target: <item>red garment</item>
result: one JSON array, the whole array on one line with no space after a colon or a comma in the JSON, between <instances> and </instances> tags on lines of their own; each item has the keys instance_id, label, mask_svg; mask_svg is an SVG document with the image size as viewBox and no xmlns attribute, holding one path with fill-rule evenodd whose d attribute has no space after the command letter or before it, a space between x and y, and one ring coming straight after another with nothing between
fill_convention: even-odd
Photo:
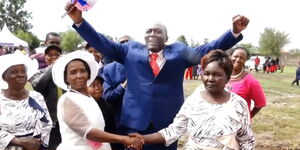
<instances>
[{"instance_id":1,"label":"red garment","mask_svg":"<svg viewBox=\"0 0 300 150\"><path fill-rule=\"evenodd\" d=\"M246 100L251 117L252 117L251 110L251 100L255 101L254 102L254 106L257 107L262 107L266 106L266 98L263 89L258 81L254 78L252 74L249 73L241 79L239 80L231 80L226 84L226 88L231 91L237 94Z\"/></svg>"},{"instance_id":2,"label":"red garment","mask_svg":"<svg viewBox=\"0 0 300 150\"><path fill-rule=\"evenodd\" d=\"M185 79L188 79L189 76L190 80L192 80L193 66L191 67L189 67L186 72Z\"/></svg>"},{"instance_id":3,"label":"red garment","mask_svg":"<svg viewBox=\"0 0 300 150\"><path fill-rule=\"evenodd\" d=\"M254 61L256 65L259 65L260 64L260 60L257 56Z\"/></svg>"}]
</instances>

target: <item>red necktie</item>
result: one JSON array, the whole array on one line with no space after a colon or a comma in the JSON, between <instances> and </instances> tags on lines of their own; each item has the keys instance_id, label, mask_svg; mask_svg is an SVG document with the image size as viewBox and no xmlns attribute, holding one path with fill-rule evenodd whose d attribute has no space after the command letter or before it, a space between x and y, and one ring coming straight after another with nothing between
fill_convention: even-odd
<instances>
[{"instance_id":1,"label":"red necktie","mask_svg":"<svg viewBox=\"0 0 300 150\"><path fill-rule=\"evenodd\" d=\"M160 71L160 69L156 61L158 57L158 54L154 53L153 53L151 54L150 55L150 59L151 57L150 64L150 65L152 69L154 76L156 77Z\"/></svg>"}]
</instances>

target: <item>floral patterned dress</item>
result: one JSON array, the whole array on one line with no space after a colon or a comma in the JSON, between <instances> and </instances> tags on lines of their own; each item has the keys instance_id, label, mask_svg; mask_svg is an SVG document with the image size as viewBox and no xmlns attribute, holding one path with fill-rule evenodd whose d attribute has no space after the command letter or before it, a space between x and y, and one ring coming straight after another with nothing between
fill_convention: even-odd
<instances>
[{"instance_id":1,"label":"floral patterned dress","mask_svg":"<svg viewBox=\"0 0 300 150\"><path fill-rule=\"evenodd\" d=\"M25 99L21 100L13 100L9 99L4 96L3 91L1 91L0 98L0 150L9 150L13 149L22 150L22 147L10 144L10 141L15 137L23 138L30 137L35 137L41 139L44 147L48 146L49 139L50 133L52 126L52 122L46 105L43 97L40 93L33 91L29 91L29 97Z\"/></svg>"},{"instance_id":2,"label":"floral patterned dress","mask_svg":"<svg viewBox=\"0 0 300 150\"><path fill-rule=\"evenodd\" d=\"M186 150L250 150L254 148L254 139L251 127L249 114L246 102L239 96L233 93L231 93L230 99L226 102L222 104L212 104L207 102L202 98L200 93L203 89L201 90L197 90L190 96L187 99L184 103L179 112L174 119L173 123L166 128L159 131L160 134L164 137L166 142L166 146L170 145L178 139L182 135L187 132L189 133L189 137L185 147Z\"/></svg>"}]
</instances>

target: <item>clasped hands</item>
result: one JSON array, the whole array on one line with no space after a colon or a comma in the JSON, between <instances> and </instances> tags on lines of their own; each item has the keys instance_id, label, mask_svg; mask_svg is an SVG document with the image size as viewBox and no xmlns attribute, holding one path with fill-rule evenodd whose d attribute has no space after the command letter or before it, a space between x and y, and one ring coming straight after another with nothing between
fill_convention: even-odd
<instances>
[{"instance_id":1,"label":"clasped hands","mask_svg":"<svg viewBox=\"0 0 300 150\"><path fill-rule=\"evenodd\" d=\"M140 150L142 149L144 144L145 144L145 140L144 140L143 136L137 133L131 133L127 136L126 137L123 144L124 145L128 148L134 149L136 150Z\"/></svg>"}]
</instances>

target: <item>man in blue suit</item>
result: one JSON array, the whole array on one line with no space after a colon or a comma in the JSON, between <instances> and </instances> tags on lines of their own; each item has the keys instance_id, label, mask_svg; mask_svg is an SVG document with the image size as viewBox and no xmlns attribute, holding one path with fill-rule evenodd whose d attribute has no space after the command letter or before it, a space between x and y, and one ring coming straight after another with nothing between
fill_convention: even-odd
<instances>
[{"instance_id":1,"label":"man in blue suit","mask_svg":"<svg viewBox=\"0 0 300 150\"><path fill-rule=\"evenodd\" d=\"M98 33L83 19L82 14L74 5L69 3L65 8L68 14L75 24L73 26L78 33L90 44L98 50L104 55L124 65L127 73L127 86L123 100L121 116L120 117L120 124L124 130L124 134L135 132L143 134L152 133L166 127L170 124L182 105L184 100L183 89L183 78L185 69L196 64L200 63L201 58L211 50L220 49L225 50L229 49L242 39L241 31L247 27L249 21L246 17L237 15L233 19L233 29L226 32L218 39L207 44L194 48L188 47L182 43L176 43L169 45L165 44L168 39L166 27L160 23L155 24L146 30L145 39L146 45L134 41L130 41L125 44L121 44L113 42L107 39L103 35ZM165 150L170 149L175 150L177 146L175 142L171 147L166 147L162 144L154 145L144 145L144 149L149 150Z\"/></svg>"}]
</instances>

